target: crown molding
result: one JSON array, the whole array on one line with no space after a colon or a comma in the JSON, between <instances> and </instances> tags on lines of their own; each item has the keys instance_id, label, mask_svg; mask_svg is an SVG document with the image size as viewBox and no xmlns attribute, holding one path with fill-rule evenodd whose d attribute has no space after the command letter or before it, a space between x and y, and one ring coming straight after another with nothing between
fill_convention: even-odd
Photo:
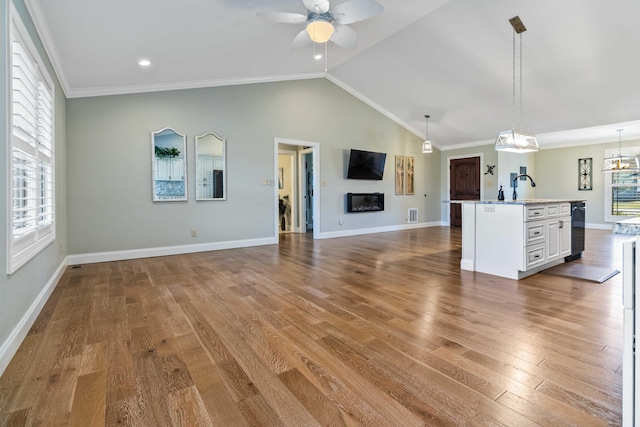
<instances>
[{"instance_id":1,"label":"crown molding","mask_svg":"<svg viewBox=\"0 0 640 427\"><path fill-rule=\"evenodd\" d=\"M56 77L61 86L64 93L67 98L69 97L69 86L67 78L63 70L62 63L58 52L53 41L53 37L49 27L44 17L45 15L37 1L33 0L24 0L24 2L30 15L39 38L50 62Z\"/></svg>"},{"instance_id":2,"label":"crown molding","mask_svg":"<svg viewBox=\"0 0 640 427\"><path fill-rule=\"evenodd\" d=\"M107 87L99 87L79 89L69 89L68 98L78 98L117 95L167 91L228 86L288 81L314 79L326 77L324 73L309 73L307 74L266 76L264 77L233 79L203 80L196 81L150 84L125 86Z\"/></svg>"},{"instance_id":3,"label":"crown molding","mask_svg":"<svg viewBox=\"0 0 640 427\"><path fill-rule=\"evenodd\" d=\"M424 140L426 138L426 134L418 130L372 100L345 83L330 73L326 73L326 77L327 79L369 106L404 128L410 132ZM432 142L432 146L440 150L442 150L441 146Z\"/></svg>"}]
</instances>

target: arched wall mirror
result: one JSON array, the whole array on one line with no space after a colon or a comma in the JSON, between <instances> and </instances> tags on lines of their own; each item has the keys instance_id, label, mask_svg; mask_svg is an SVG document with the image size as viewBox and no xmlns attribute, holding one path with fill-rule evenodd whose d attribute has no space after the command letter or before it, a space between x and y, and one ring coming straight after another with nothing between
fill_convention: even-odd
<instances>
[{"instance_id":1,"label":"arched wall mirror","mask_svg":"<svg viewBox=\"0 0 640 427\"><path fill-rule=\"evenodd\" d=\"M196 157L196 200L226 200L226 141L212 132L207 132L199 136L195 137Z\"/></svg>"},{"instance_id":2,"label":"arched wall mirror","mask_svg":"<svg viewBox=\"0 0 640 427\"><path fill-rule=\"evenodd\" d=\"M169 128L164 128L151 134L152 164L153 201L183 201L187 200L187 190L186 141L186 136L179 133L173 129Z\"/></svg>"}]
</instances>

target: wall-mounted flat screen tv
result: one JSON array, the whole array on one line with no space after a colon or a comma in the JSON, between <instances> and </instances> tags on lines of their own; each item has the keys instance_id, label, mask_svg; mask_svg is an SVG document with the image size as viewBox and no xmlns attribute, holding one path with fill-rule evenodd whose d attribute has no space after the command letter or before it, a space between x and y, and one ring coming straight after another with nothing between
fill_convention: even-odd
<instances>
[{"instance_id":1,"label":"wall-mounted flat screen tv","mask_svg":"<svg viewBox=\"0 0 640 427\"><path fill-rule=\"evenodd\" d=\"M351 149L347 174L347 179L374 180L382 180L386 157L386 153L382 153Z\"/></svg>"}]
</instances>

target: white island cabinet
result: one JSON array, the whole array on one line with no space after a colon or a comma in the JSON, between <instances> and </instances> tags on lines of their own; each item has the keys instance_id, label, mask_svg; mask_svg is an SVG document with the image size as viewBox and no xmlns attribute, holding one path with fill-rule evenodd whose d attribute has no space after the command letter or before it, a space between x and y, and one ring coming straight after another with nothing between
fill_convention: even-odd
<instances>
[{"instance_id":1,"label":"white island cabinet","mask_svg":"<svg viewBox=\"0 0 640 427\"><path fill-rule=\"evenodd\" d=\"M520 279L550 267L564 262L564 257L571 254L571 214L570 201L560 200L524 200L508 202L459 201L462 205L462 250L461 269L480 272L515 279Z\"/></svg>"}]
</instances>

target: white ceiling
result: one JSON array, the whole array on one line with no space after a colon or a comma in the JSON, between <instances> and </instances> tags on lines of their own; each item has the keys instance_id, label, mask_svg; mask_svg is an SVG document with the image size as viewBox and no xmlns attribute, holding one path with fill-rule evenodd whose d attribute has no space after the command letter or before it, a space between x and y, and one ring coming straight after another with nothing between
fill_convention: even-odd
<instances>
[{"instance_id":1,"label":"white ceiling","mask_svg":"<svg viewBox=\"0 0 640 427\"><path fill-rule=\"evenodd\" d=\"M301 0L112 0L104 2L80 0L25 0L68 97L77 97L306 78L325 76L418 135L425 137L425 114L430 114L429 135L437 147L447 149L492 142L499 131L512 128L512 28L507 19L518 14L528 29L523 35L524 87L523 130L537 134L542 147L568 143L617 141L617 128L624 127L623 140L640 137L640 0L378 0L386 9L381 15L350 26L358 33L359 46L351 52L329 44L327 74L323 62L312 60L312 47L291 52L289 45L302 26L275 23L258 18L256 12L306 12ZM146 69L137 66L140 58L148 58L153 65Z\"/></svg>"}]
</instances>

